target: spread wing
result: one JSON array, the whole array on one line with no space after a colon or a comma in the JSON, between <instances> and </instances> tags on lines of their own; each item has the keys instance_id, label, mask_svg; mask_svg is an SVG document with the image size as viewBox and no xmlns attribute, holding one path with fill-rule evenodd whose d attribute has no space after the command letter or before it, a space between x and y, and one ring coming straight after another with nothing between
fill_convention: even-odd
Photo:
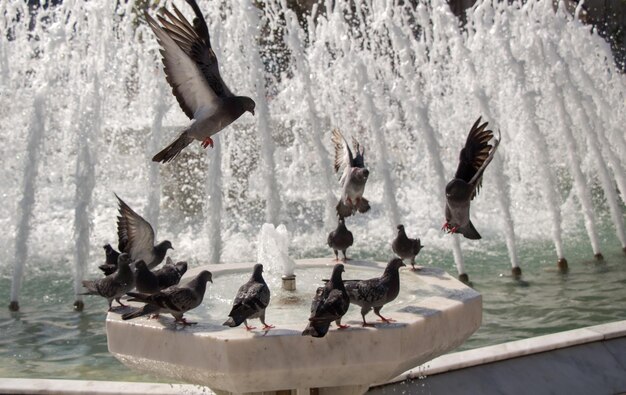
<instances>
[{"instance_id":1,"label":"spread wing","mask_svg":"<svg viewBox=\"0 0 626 395\"><path fill-rule=\"evenodd\" d=\"M338 129L333 129L331 139L334 145L335 153L334 169L337 174L342 170L339 182L342 186L347 179L352 167L353 167L354 159L352 152L346 140Z\"/></svg>"},{"instance_id":2,"label":"spread wing","mask_svg":"<svg viewBox=\"0 0 626 395\"><path fill-rule=\"evenodd\" d=\"M476 196L482 183L482 176L486 167L493 158L500 141L500 139L496 139L493 146L488 143L494 136L492 131L486 129L488 122L481 123L481 117L479 117L470 130L465 146L460 152L459 163L455 176L455 178L461 179L474 186L474 190L471 196L472 200Z\"/></svg>"},{"instance_id":3,"label":"spread wing","mask_svg":"<svg viewBox=\"0 0 626 395\"><path fill-rule=\"evenodd\" d=\"M145 16L149 25L157 37L161 50L166 78L181 108L190 119L195 118L199 112L206 112L213 113L217 106L218 98L233 96L231 92L221 79L217 59L211 47L207 26L195 1L188 0L196 15L193 27L177 8L173 6L175 15L165 9L161 9L164 16L157 15L160 24L149 15L146 10Z\"/></svg>"},{"instance_id":4,"label":"spread wing","mask_svg":"<svg viewBox=\"0 0 626 395\"><path fill-rule=\"evenodd\" d=\"M119 196L115 195L119 202L119 215L117 219L119 249L122 252L128 253L133 261L142 260L145 262L152 262L154 258L153 250L154 246L154 231L150 224L146 221L126 204Z\"/></svg>"}]
</instances>

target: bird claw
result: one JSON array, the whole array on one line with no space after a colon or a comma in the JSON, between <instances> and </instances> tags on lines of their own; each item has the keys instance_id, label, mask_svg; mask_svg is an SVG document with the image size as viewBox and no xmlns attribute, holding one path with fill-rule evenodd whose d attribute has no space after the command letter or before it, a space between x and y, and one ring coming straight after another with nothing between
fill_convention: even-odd
<instances>
[{"instance_id":1,"label":"bird claw","mask_svg":"<svg viewBox=\"0 0 626 395\"><path fill-rule=\"evenodd\" d=\"M350 327L350 325L339 324L338 327L338 329L346 329Z\"/></svg>"},{"instance_id":2,"label":"bird claw","mask_svg":"<svg viewBox=\"0 0 626 395\"><path fill-rule=\"evenodd\" d=\"M382 319L378 320L385 323L389 323L396 322L396 320L388 318L383 317L379 317Z\"/></svg>"},{"instance_id":3,"label":"bird claw","mask_svg":"<svg viewBox=\"0 0 626 395\"><path fill-rule=\"evenodd\" d=\"M201 143L202 147L206 149L209 145L212 149L214 147L214 143L212 139L209 137L208 137Z\"/></svg>"},{"instance_id":4,"label":"bird claw","mask_svg":"<svg viewBox=\"0 0 626 395\"><path fill-rule=\"evenodd\" d=\"M362 327L375 327L375 324L366 322L363 322L362 325Z\"/></svg>"},{"instance_id":5,"label":"bird claw","mask_svg":"<svg viewBox=\"0 0 626 395\"><path fill-rule=\"evenodd\" d=\"M447 222L445 222L442 227L441 229L447 232L448 233L456 233L458 229L458 226L453 226Z\"/></svg>"},{"instance_id":6,"label":"bird claw","mask_svg":"<svg viewBox=\"0 0 626 395\"><path fill-rule=\"evenodd\" d=\"M273 325L264 324L264 325L262 329L267 331L268 330L275 328L275 326Z\"/></svg>"},{"instance_id":7,"label":"bird claw","mask_svg":"<svg viewBox=\"0 0 626 395\"><path fill-rule=\"evenodd\" d=\"M188 321L184 318L181 319L176 321L177 322L183 324L184 326L193 325L197 324L197 322L190 322Z\"/></svg>"},{"instance_id":8,"label":"bird claw","mask_svg":"<svg viewBox=\"0 0 626 395\"><path fill-rule=\"evenodd\" d=\"M251 330L256 329L256 327L245 325L246 330L250 331Z\"/></svg>"}]
</instances>

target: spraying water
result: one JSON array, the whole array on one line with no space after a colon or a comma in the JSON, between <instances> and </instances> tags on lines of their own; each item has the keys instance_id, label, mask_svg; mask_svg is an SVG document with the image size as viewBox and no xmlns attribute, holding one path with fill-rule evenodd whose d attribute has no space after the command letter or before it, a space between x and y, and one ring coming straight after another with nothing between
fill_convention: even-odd
<instances>
[{"instance_id":1,"label":"spraying water","mask_svg":"<svg viewBox=\"0 0 626 395\"><path fill-rule=\"evenodd\" d=\"M26 252L61 261L78 253L67 226L77 214L74 206L76 174L76 134L72 124L87 87L92 86L95 63L101 91L97 155L93 155L93 191L84 216L92 221L85 271L93 271L103 243L114 237L114 189L131 200L148 202L146 215L169 239L185 241L175 254L200 262L252 261L256 252L249 242L263 223L279 219L289 228L297 256L320 256L327 233L337 225L334 210L339 187L332 172L331 127L339 127L345 135L356 135L370 153L366 160L371 173L366 192L373 210L347 220L355 237L354 254L387 261L391 253L389 239L400 220L418 233L424 245L444 252L434 264L467 272L462 249L481 250L506 243L512 267L519 266L515 243L551 240L560 259L565 255L564 242L585 232L595 253L606 247L592 229L607 221L624 245L623 215L626 145L624 136L626 79L614 66L607 42L550 0L508 4L481 0L469 11L463 29L442 0L419 3L388 1L327 2L301 17L280 0L268 0L264 8L253 8L249 2L198 1L207 21L223 78L234 93L256 97L258 115L245 115L215 137L215 148L207 150L208 164L182 156L177 159L191 177L173 174L180 190L197 188L191 179L203 180L203 192L182 197L199 202L199 211L185 216L175 209L184 203L166 195L158 173L172 170L174 163L159 167L148 163L147 153L170 142L163 131L177 129L189 122L172 98L163 73L154 68L158 45L134 1L123 5L102 1L73 2L32 10L17 1L0 3L0 67L0 112L4 120L0 149L26 159L23 173L12 163L1 171L0 191L7 202L21 202L0 207L0 225L18 230L0 238L0 255L4 263L16 256L12 299L18 293ZM476 243L442 234L444 187L457 168L459 151L470 127L480 114L504 136L497 157L486 170L480 195L472 203L472 221L484 238ZM37 177L37 157L52 171L49 177ZM41 148L42 125L53 137ZM191 157L200 157L200 148L195 143L188 148ZM193 13L182 1L176 4L189 18ZM540 55L539 47L554 55L555 62ZM39 249L27 249L34 236Z\"/></svg>"}]
</instances>

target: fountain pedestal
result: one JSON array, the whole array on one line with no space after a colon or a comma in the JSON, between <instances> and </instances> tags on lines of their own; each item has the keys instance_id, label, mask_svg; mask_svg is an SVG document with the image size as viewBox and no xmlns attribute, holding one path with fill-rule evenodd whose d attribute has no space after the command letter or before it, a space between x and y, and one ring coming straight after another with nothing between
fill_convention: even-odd
<instances>
[{"instance_id":1,"label":"fountain pedestal","mask_svg":"<svg viewBox=\"0 0 626 395\"><path fill-rule=\"evenodd\" d=\"M267 393L271 391L277 394L362 394L373 384L387 381L407 370L455 348L464 342L481 325L482 303L481 295L438 268L425 268L418 272L401 271L402 276L419 276L420 281L428 284L432 291L429 295L412 303L386 306L382 313L396 319L394 323L362 328L359 320L347 321L353 327L338 331L334 325L324 338L314 338L300 335L306 325L308 314L304 313L300 324L280 325L269 331L249 331L221 326L221 321L213 320L188 327L176 326L170 317L161 317L158 321L143 318L127 321L121 320L119 312L109 312L106 323L109 351L125 365L163 377L208 386L219 394ZM203 269L212 270L215 283L219 281L220 271L232 272L238 268L247 272L250 265L210 265L190 271L188 277ZM330 259L298 261L298 267L319 266L329 273L333 263ZM401 284L401 293L414 292ZM383 264L367 263L379 267L382 273ZM367 318L372 322L375 317L371 313ZM352 265L346 264L346 274ZM351 307L358 314L359 308Z\"/></svg>"}]
</instances>

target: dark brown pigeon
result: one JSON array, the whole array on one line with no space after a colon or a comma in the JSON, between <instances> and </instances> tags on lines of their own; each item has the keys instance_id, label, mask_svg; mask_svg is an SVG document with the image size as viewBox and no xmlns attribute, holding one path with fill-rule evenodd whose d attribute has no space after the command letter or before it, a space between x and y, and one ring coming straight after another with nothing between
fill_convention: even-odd
<instances>
[{"instance_id":1,"label":"dark brown pigeon","mask_svg":"<svg viewBox=\"0 0 626 395\"><path fill-rule=\"evenodd\" d=\"M153 272L157 278L160 289L164 289L169 287L175 285L179 284L180 280L187 270L188 267L187 262L183 261L177 262L175 265L171 259L167 256L165 265L159 269Z\"/></svg>"},{"instance_id":2,"label":"dark brown pigeon","mask_svg":"<svg viewBox=\"0 0 626 395\"><path fill-rule=\"evenodd\" d=\"M460 152L459 163L455 176L446 186L446 202L445 211L446 221L442 228L450 233L460 233L469 239L480 239L481 237L470 220L470 202L477 194L481 186L483 173L487 166L493 158L500 142L500 138L495 138L492 130L486 130L487 122L481 124L481 116L472 127L467 138L465 146ZM494 138L494 145L488 143Z\"/></svg>"},{"instance_id":3,"label":"dark brown pigeon","mask_svg":"<svg viewBox=\"0 0 626 395\"><path fill-rule=\"evenodd\" d=\"M395 258L389 261L381 277L374 278L367 280L345 280L344 283L351 303L361 306L361 313L363 320L363 326L373 326L373 324L367 323L365 319L366 314L373 309L375 314L380 317L383 322L393 322L392 319L383 317L380 313L380 311L384 305L394 300L398 295L400 287L399 267L406 266L400 258Z\"/></svg>"},{"instance_id":4,"label":"dark brown pigeon","mask_svg":"<svg viewBox=\"0 0 626 395\"><path fill-rule=\"evenodd\" d=\"M262 275L263 269L263 264L254 264L253 273L250 279L238 289L237 294L234 299L233 306L229 314L229 319L222 324L226 326L233 327L239 326L243 322L247 330L255 329L255 327L248 326L247 319L259 318L265 331L275 327L265 322L265 312L270 300L270 291Z\"/></svg>"},{"instance_id":5,"label":"dark brown pigeon","mask_svg":"<svg viewBox=\"0 0 626 395\"><path fill-rule=\"evenodd\" d=\"M213 146L212 136L231 124L247 111L254 115L255 103L251 98L243 96L235 96L223 81L219 71L218 61L211 45L208 28L201 12L195 0L186 0L196 14L192 25L174 5L172 5L175 15L163 7L162 14L157 16L160 24L145 11L146 20L155 34L160 45L166 79L172 88L172 91L184 113L194 122L182 132L176 140L153 157L153 161L166 163L176 158L182 150L195 140L201 141L203 147Z\"/></svg>"},{"instance_id":6,"label":"dark brown pigeon","mask_svg":"<svg viewBox=\"0 0 626 395\"><path fill-rule=\"evenodd\" d=\"M318 288L311 305L311 314L309 318L309 324L302 333L303 336L324 337L328 331L331 324L334 320L340 329L349 327L341 324L341 319L348 310L350 304L350 300L342 280L342 272L344 272L344 264L336 264L333 269L331 279L327 282L325 286Z\"/></svg>"},{"instance_id":7,"label":"dark brown pigeon","mask_svg":"<svg viewBox=\"0 0 626 395\"><path fill-rule=\"evenodd\" d=\"M417 239L412 239L407 236L405 230L404 226L401 224L397 226L398 232L397 237L393 240L392 245L393 252L401 258L402 260L409 259L411 263L413 271L415 268L415 258L420 251L423 247L419 238Z\"/></svg>"},{"instance_id":8,"label":"dark brown pigeon","mask_svg":"<svg viewBox=\"0 0 626 395\"><path fill-rule=\"evenodd\" d=\"M105 263L99 266L99 268L105 275L109 275L113 273L117 270L117 261L119 257L120 253L113 248L109 243L103 246L105 252L106 258Z\"/></svg>"},{"instance_id":9,"label":"dark brown pigeon","mask_svg":"<svg viewBox=\"0 0 626 395\"><path fill-rule=\"evenodd\" d=\"M353 236L351 232L346 228L344 218L340 218L338 224L337 228L329 233L327 241L328 246L332 248L336 257L335 261L339 261L338 254L338 250L342 251L343 255L343 260L344 262L348 260L346 252L349 247L353 245Z\"/></svg>"},{"instance_id":10,"label":"dark brown pigeon","mask_svg":"<svg viewBox=\"0 0 626 395\"><path fill-rule=\"evenodd\" d=\"M173 286L154 294L146 294L134 292L128 292L127 294L132 297L129 301L137 301L145 303L143 307L122 315L122 319L126 320L150 314L169 313L174 317L176 322L182 323L184 325L191 325L196 323L187 321L183 317L184 313L195 308L201 304L206 290L206 284L208 281L212 282L212 274L208 271L204 270L184 286Z\"/></svg>"},{"instance_id":11,"label":"dark brown pigeon","mask_svg":"<svg viewBox=\"0 0 626 395\"><path fill-rule=\"evenodd\" d=\"M149 269L152 269L161 263L164 259L168 249L173 249L171 242L167 240L161 242L155 246L154 243L154 230L150 224L127 205L119 196L115 195L119 203L119 214L117 223L118 233L118 247L121 251L129 254L132 261L144 261Z\"/></svg>"}]
</instances>

